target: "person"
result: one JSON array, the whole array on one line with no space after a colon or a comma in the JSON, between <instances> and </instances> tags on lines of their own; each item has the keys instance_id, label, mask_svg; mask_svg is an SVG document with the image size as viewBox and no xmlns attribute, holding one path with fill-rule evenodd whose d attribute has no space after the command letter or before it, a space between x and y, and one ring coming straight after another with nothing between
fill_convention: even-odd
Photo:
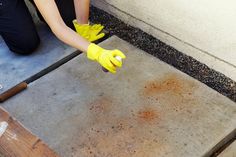
<instances>
[{"instance_id":1,"label":"person","mask_svg":"<svg viewBox=\"0 0 236 157\"><path fill-rule=\"evenodd\" d=\"M122 67L122 61L115 58L118 56L123 59L127 57L119 50L107 50L93 43L92 42L103 37L105 33L100 33L103 28L100 24L88 25L90 0L30 0L37 8L41 16L46 22L54 34L58 38L65 43L75 48L87 53L87 58L96 61L102 65L107 70L112 73L116 73L117 67ZM40 43L40 39L38 34L34 23L27 7L24 0L0 0L0 34L10 50L16 53L26 55L24 54L29 54L35 51Z\"/></svg>"}]
</instances>

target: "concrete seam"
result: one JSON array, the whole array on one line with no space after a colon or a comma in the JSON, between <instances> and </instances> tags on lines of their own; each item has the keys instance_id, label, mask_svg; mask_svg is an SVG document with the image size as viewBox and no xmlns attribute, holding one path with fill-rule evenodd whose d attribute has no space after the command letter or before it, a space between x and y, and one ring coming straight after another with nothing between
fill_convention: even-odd
<instances>
[{"instance_id":1,"label":"concrete seam","mask_svg":"<svg viewBox=\"0 0 236 157\"><path fill-rule=\"evenodd\" d=\"M216 157L222 153L226 148L236 140L236 127L232 132L227 135L212 148L202 157Z\"/></svg>"}]
</instances>

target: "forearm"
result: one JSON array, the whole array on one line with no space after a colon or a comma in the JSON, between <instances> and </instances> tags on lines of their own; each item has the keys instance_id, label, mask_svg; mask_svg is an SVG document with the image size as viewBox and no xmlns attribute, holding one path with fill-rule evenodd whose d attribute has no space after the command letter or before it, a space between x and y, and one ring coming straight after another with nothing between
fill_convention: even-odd
<instances>
[{"instance_id":1,"label":"forearm","mask_svg":"<svg viewBox=\"0 0 236 157\"><path fill-rule=\"evenodd\" d=\"M66 25L62 19L56 5L54 0L34 0L35 3L37 7L41 13L53 32L58 38L67 44L80 50L84 52L87 52L88 46L90 43L86 40L80 36L78 34L68 27Z\"/></svg>"},{"instance_id":2,"label":"forearm","mask_svg":"<svg viewBox=\"0 0 236 157\"><path fill-rule=\"evenodd\" d=\"M81 24L86 24L88 23L89 13L90 0L74 0L74 3L76 15L77 22Z\"/></svg>"},{"instance_id":3,"label":"forearm","mask_svg":"<svg viewBox=\"0 0 236 157\"><path fill-rule=\"evenodd\" d=\"M50 26L54 34L61 40L65 43L73 47L82 51L83 52L87 52L88 47L90 43L86 40L80 36L71 29L64 24L64 22L62 23L56 24L52 26Z\"/></svg>"}]
</instances>

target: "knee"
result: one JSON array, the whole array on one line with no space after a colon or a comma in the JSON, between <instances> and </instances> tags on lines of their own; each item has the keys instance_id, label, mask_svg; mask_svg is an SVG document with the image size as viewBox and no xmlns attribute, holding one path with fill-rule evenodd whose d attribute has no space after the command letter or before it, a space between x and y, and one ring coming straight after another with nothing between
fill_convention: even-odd
<instances>
[{"instance_id":1,"label":"knee","mask_svg":"<svg viewBox=\"0 0 236 157\"><path fill-rule=\"evenodd\" d=\"M37 37L35 38L26 40L22 40L17 43L17 46L11 47L10 46L10 50L14 52L15 53L23 55L28 55L33 53L38 47L40 43L40 41L39 37Z\"/></svg>"}]
</instances>

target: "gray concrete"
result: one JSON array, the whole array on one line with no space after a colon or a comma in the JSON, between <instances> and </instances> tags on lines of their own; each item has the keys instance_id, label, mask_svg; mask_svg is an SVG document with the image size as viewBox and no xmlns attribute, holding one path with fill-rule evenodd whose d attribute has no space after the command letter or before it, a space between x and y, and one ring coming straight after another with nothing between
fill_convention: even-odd
<instances>
[{"instance_id":1,"label":"gray concrete","mask_svg":"<svg viewBox=\"0 0 236 157\"><path fill-rule=\"evenodd\" d=\"M28 89L3 104L3 107L9 111L16 118L48 144L52 148L62 156L87 157L93 156L106 157L122 157L126 156L145 157L198 157L203 155L209 151L220 141L235 129L236 125L236 104L208 87L168 65L116 37L113 37L102 43L102 46L109 49L118 48L126 53L127 58L122 69L115 75L102 72L101 67L95 62L88 61L84 55L79 56L47 75L32 83Z\"/></svg>"},{"instance_id":2,"label":"gray concrete","mask_svg":"<svg viewBox=\"0 0 236 157\"><path fill-rule=\"evenodd\" d=\"M222 152L218 157L236 157L236 141L233 143Z\"/></svg>"},{"instance_id":3,"label":"gray concrete","mask_svg":"<svg viewBox=\"0 0 236 157\"><path fill-rule=\"evenodd\" d=\"M44 24L39 24L38 29L41 39L41 44L38 50L31 55L27 56L23 56L17 55L10 51L3 40L1 38L0 41L0 84L3 85L3 89L0 89L0 94L10 88L21 82L42 70L46 68L52 64L56 62L75 51L75 49L68 46L59 41Z\"/></svg>"},{"instance_id":4,"label":"gray concrete","mask_svg":"<svg viewBox=\"0 0 236 157\"><path fill-rule=\"evenodd\" d=\"M114 15L123 21L133 26L141 29L180 51L196 59L214 69L222 73L236 81L236 32L232 31L236 27L236 23L231 19L235 19L236 15L235 9L236 9L235 0L228 0L227 2L220 0L209 1L201 0L192 0L190 4L188 0L182 0L178 1L174 0L148 0L144 1L140 0L127 0L123 1L119 0L92 0L92 4Z\"/></svg>"}]
</instances>

